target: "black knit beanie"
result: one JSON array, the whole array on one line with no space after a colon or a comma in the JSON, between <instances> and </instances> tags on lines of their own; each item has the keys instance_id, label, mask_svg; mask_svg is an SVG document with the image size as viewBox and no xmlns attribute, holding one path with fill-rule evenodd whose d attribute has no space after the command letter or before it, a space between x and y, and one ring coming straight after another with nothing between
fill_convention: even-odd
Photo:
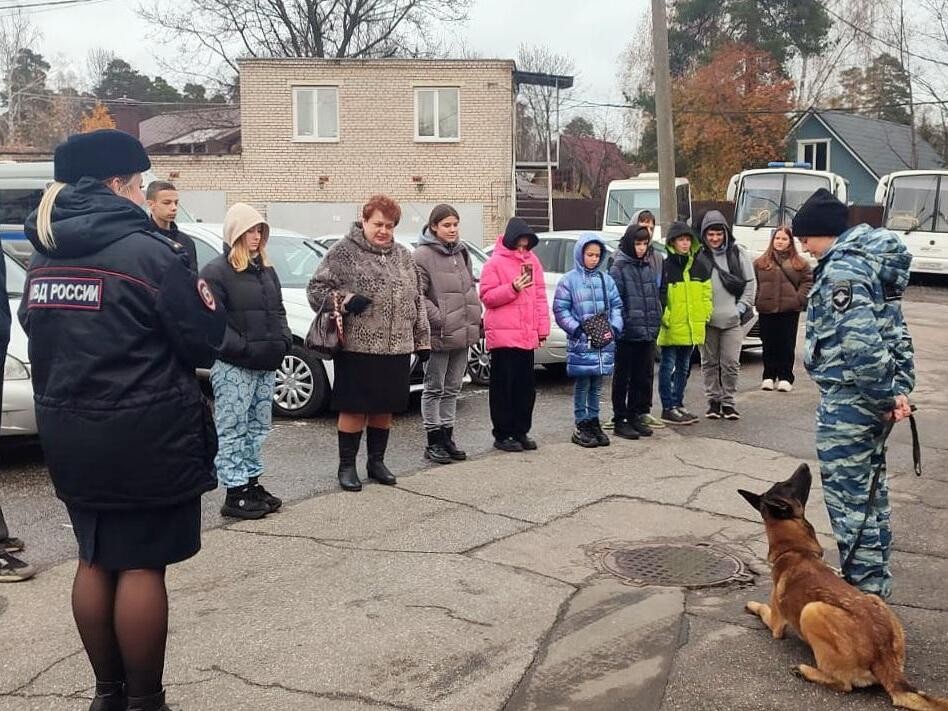
<instances>
[{"instance_id":1,"label":"black knit beanie","mask_svg":"<svg viewBox=\"0 0 948 711\"><path fill-rule=\"evenodd\" d=\"M793 234L798 238L808 237L839 236L848 229L848 208L825 188L820 188L807 199L797 212L792 221Z\"/></svg>"},{"instance_id":2,"label":"black knit beanie","mask_svg":"<svg viewBox=\"0 0 948 711\"><path fill-rule=\"evenodd\" d=\"M56 147L54 157L54 177L56 181L64 183L77 183L83 176L103 180L113 177L130 175L148 170L152 165L141 142L129 134L115 129L101 129L93 132L73 135Z\"/></svg>"}]
</instances>

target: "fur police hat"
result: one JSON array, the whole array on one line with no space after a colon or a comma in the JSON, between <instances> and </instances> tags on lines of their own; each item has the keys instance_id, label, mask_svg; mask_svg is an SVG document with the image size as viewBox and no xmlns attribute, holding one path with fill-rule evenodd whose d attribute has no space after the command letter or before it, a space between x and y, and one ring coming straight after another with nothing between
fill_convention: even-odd
<instances>
[{"instance_id":1,"label":"fur police hat","mask_svg":"<svg viewBox=\"0 0 948 711\"><path fill-rule=\"evenodd\" d=\"M797 212L792 221L793 234L798 238L809 237L839 236L848 229L848 208L836 198L825 188L820 188L807 199Z\"/></svg>"},{"instance_id":2,"label":"fur police hat","mask_svg":"<svg viewBox=\"0 0 948 711\"><path fill-rule=\"evenodd\" d=\"M73 135L55 148L54 163L54 177L56 181L64 183L75 183L85 176L101 180L116 176L123 176L143 172L151 167L151 163L140 141L125 132L113 129L103 129L87 133Z\"/></svg>"}]
</instances>

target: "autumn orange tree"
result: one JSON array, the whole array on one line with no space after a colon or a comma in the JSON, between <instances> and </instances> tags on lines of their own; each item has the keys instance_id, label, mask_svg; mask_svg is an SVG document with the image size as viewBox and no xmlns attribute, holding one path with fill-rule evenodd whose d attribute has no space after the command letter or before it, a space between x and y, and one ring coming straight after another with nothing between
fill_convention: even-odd
<instances>
[{"instance_id":1,"label":"autumn orange tree","mask_svg":"<svg viewBox=\"0 0 948 711\"><path fill-rule=\"evenodd\" d=\"M84 113L80 123L80 131L84 133L107 128L115 128L116 124L106 106L98 101L89 113Z\"/></svg>"},{"instance_id":2,"label":"autumn orange tree","mask_svg":"<svg viewBox=\"0 0 948 711\"><path fill-rule=\"evenodd\" d=\"M676 82L673 94L676 146L683 162L689 166L688 176L697 199L723 199L729 177L747 167L783 158L783 142L789 129L788 113L792 106L791 96L794 86L782 71L780 64L768 53L747 45L728 44L716 51L709 63Z\"/></svg>"}]
</instances>

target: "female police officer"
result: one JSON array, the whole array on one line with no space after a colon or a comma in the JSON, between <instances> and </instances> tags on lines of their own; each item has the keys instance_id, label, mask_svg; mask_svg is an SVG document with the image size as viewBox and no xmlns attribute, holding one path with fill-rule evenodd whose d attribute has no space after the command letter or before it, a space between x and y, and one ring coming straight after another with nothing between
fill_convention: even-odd
<instances>
[{"instance_id":1,"label":"female police officer","mask_svg":"<svg viewBox=\"0 0 948 711\"><path fill-rule=\"evenodd\" d=\"M211 468L217 445L194 373L194 367L210 365L224 332L225 318L208 288L190 270L182 246L152 231L142 209L141 172L151 165L140 142L114 129L72 136L55 151L55 182L47 191L37 211L28 218L25 233L38 251L32 260L19 317L28 334L39 434L57 495L65 502L79 547L79 562L72 595L74 618L96 677L96 696L89 711L160 711L165 708L162 681L168 612L164 566L193 556L200 548L200 495L216 486Z\"/></svg>"}]
</instances>

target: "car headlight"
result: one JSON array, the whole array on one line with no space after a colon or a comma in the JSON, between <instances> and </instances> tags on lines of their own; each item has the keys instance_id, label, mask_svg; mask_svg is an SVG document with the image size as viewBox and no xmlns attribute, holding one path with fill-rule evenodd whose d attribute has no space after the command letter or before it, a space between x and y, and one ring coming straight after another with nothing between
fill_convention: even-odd
<instances>
[{"instance_id":1,"label":"car headlight","mask_svg":"<svg viewBox=\"0 0 948 711\"><path fill-rule=\"evenodd\" d=\"M31 377L25 364L13 356L8 354L6 357L4 367L4 380L27 380Z\"/></svg>"}]
</instances>

